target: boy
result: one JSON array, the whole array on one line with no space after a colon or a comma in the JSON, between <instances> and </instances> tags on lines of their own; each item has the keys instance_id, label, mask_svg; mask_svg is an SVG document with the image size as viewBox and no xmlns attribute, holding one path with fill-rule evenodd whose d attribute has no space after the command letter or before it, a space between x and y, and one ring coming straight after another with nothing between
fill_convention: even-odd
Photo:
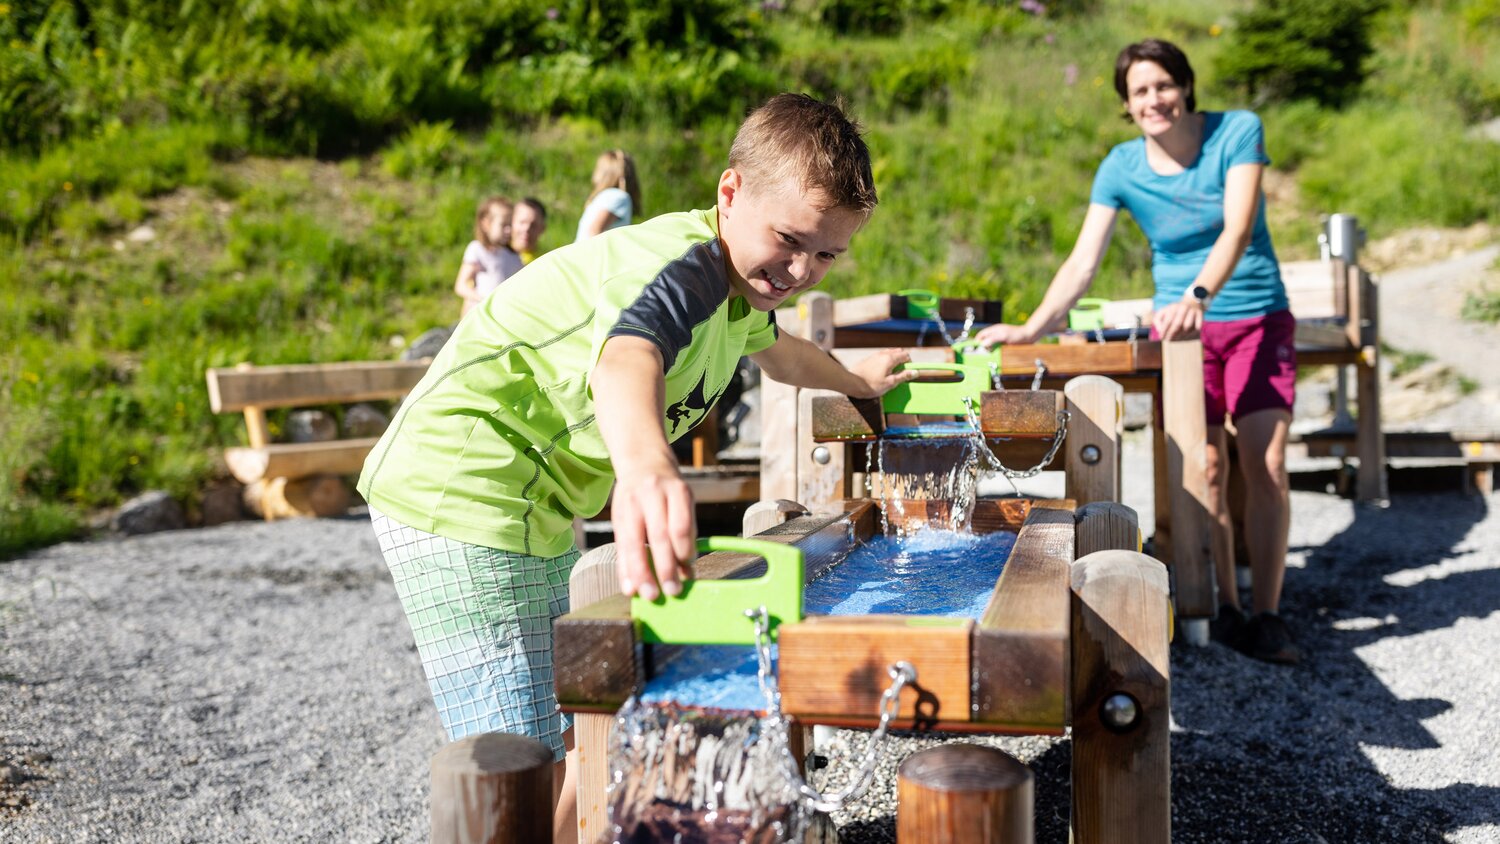
<instances>
[{"instance_id":1,"label":"boy","mask_svg":"<svg viewBox=\"0 0 1500 844\"><path fill-rule=\"evenodd\" d=\"M519 255L523 264L530 264L538 255L537 248L547 226L547 220L545 207L538 198L528 196L516 204L512 220L512 228L511 249Z\"/></svg>"},{"instance_id":2,"label":"boy","mask_svg":"<svg viewBox=\"0 0 1500 844\"><path fill-rule=\"evenodd\" d=\"M493 730L533 735L546 741L560 760L570 737L554 702L550 623L567 609L568 576L579 553L572 545L571 519L601 511L614 483L612 514L621 590L648 598L679 593L695 551L694 507L668 442L691 429L722 393L742 354L749 354L771 379L871 398L916 375L891 371L908 357L896 349L871 357L851 372L808 341L778 333L770 311L819 282L877 204L868 152L855 127L838 108L802 95L781 94L750 114L736 135L713 209L665 215L545 254L496 291L458 327L367 460L360 483L449 738ZM556 818L558 841L574 837L572 765L566 766Z\"/></svg>"}]
</instances>

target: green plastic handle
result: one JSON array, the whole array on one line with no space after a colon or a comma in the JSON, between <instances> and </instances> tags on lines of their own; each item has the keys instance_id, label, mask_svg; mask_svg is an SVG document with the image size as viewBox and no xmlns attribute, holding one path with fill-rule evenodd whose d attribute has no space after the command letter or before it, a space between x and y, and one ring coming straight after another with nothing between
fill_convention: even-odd
<instances>
[{"instance_id":1,"label":"green plastic handle","mask_svg":"<svg viewBox=\"0 0 1500 844\"><path fill-rule=\"evenodd\" d=\"M899 291L896 295L905 297L907 301L907 319L931 319L938 311L941 297L934 291L923 289L907 289Z\"/></svg>"},{"instance_id":2,"label":"green plastic handle","mask_svg":"<svg viewBox=\"0 0 1500 844\"><path fill-rule=\"evenodd\" d=\"M882 397L882 409L888 413L957 415L965 414L964 397L970 398L977 409L983 390L990 388L990 375L987 367L961 364L935 363L906 363L897 370L926 370L955 372L963 376L957 381L915 381L899 384Z\"/></svg>"},{"instance_id":3,"label":"green plastic handle","mask_svg":"<svg viewBox=\"0 0 1500 844\"><path fill-rule=\"evenodd\" d=\"M971 337L955 342L952 347L958 363L968 365L974 365L999 368L1001 364L1001 348L998 344L987 350L977 339Z\"/></svg>"},{"instance_id":4,"label":"green plastic handle","mask_svg":"<svg viewBox=\"0 0 1500 844\"><path fill-rule=\"evenodd\" d=\"M766 606L769 615L772 639L779 623L801 621L804 562L803 550L791 545L754 539L715 536L700 538L697 544L699 553L724 551L753 554L766 559L767 572L759 578L728 580L687 580L678 596L661 595L651 602L634 595L631 600L631 615L636 623L640 641L649 643L715 645L752 645L756 644L754 620L744 615L746 610Z\"/></svg>"},{"instance_id":5,"label":"green plastic handle","mask_svg":"<svg viewBox=\"0 0 1500 844\"><path fill-rule=\"evenodd\" d=\"M1069 329L1075 331L1091 331L1104 328L1104 315L1103 308L1111 301L1107 299L1086 297L1080 299L1069 312Z\"/></svg>"}]
</instances>

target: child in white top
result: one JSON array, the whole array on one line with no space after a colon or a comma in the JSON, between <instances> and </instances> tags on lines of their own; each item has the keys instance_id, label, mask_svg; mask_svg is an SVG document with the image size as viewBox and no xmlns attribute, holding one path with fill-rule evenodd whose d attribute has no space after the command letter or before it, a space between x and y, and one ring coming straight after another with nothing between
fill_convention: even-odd
<instances>
[{"instance_id":1,"label":"child in white top","mask_svg":"<svg viewBox=\"0 0 1500 844\"><path fill-rule=\"evenodd\" d=\"M513 205L507 198L495 196L484 199L477 208L473 240L466 247L454 288L456 294L463 300L461 316L480 303L501 283L520 270L522 266L521 258L509 248Z\"/></svg>"},{"instance_id":2,"label":"child in white top","mask_svg":"<svg viewBox=\"0 0 1500 844\"><path fill-rule=\"evenodd\" d=\"M592 190L579 221L575 242L580 242L610 229L631 224L633 217L641 213L640 191L632 156L622 150L614 149L600 155L591 178Z\"/></svg>"}]
</instances>

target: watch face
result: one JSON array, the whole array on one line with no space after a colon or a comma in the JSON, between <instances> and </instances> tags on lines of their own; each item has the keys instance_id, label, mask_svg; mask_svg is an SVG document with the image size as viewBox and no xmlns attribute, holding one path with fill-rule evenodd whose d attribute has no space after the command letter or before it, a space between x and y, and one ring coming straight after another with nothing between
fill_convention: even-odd
<instances>
[{"instance_id":1,"label":"watch face","mask_svg":"<svg viewBox=\"0 0 1500 844\"><path fill-rule=\"evenodd\" d=\"M1193 298L1200 302L1207 302L1210 297L1207 289L1202 286L1193 286L1191 289L1191 294Z\"/></svg>"}]
</instances>

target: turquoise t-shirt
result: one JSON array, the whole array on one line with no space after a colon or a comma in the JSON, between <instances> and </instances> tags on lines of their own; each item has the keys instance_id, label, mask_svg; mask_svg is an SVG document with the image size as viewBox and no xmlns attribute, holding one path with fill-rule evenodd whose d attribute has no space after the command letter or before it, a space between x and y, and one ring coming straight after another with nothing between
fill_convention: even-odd
<instances>
[{"instance_id":1,"label":"turquoise t-shirt","mask_svg":"<svg viewBox=\"0 0 1500 844\"><path fill-rule=\"evenodd\" d=\"M1166 176L1155 173L1147 163L1144 137L1116 145L1099 166L1091 193L1091 203L1129 211L1152 245L1152 274L1155 281L1154 307L1159 309L1181 300L1189 285L1195 280L1224 225L1224 198L1228 169L1246 163L1268 164L1260 118L1250 111L1204 112L1204 135L1198 158L1181 173ZM1209 321L1226 321L1263 316L1289 307L1265 217L1265 202L1262 194L1256 212L1251 242L1232 274L1212 302L1204 318Z\"/></svg>"},{"instance_id":2,"label":"turquoise t-shirt","mask_svg":"<svg viewBox=\"0 0 1500 844\"><path fill-rule=\"evenodd\" d=\"M467 543L538 556L556 556L571 547L573 516L592 516L604 507L614 479L612 462L596 423L590 376L607 339L617 336L641 337L660 348L665 368L665 433L670 441L685 435L722 395L742 356L769 348L778 336L772 316L752 309L743 297L732 297L714 209L662 215L640 225L620 228L537 257L463 318L366 460L358 489L372 506L407 526Z\"/></svg>"}]
</instances>

